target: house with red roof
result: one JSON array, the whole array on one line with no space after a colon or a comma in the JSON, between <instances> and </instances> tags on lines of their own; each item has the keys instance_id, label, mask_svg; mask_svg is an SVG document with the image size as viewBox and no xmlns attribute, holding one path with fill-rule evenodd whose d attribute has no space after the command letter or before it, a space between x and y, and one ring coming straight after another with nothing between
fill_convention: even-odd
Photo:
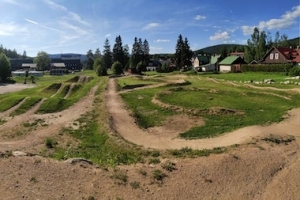
<instances>
[{"instance_id":1,"label":"house with red roof","mask_svg":"<svg viewBox=\"0 0 300 200\"><path fill-rule=\"evenodd\" d=\"M279 47L277 47L273 46L263 57L259 62L259 63L264 64L277 64L290 63L298 65L300 65L300 50L298 46L296 49L291 48Z\"/></svg>"}]
</instances>

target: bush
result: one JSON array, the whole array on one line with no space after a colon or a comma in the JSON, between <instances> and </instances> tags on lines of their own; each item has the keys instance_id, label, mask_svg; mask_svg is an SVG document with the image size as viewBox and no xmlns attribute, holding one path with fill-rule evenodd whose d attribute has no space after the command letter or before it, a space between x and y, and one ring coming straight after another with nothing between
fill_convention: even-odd
<instances>
[{"instance_id":1,"label":"bush","mask_svg":"<svg viewBox=\"0 0 300 200\"><path fill-rule=\"evenodd\" d=\"M107 71L106 68L105 68L101 65L100 64L97 68L97 75L100 76L106 76L107 75Z\"/></svg>"},{"instance_id":2,"label":"bush","mask_svg":"<svg viewBox=\"0 0 300 200\"><path fill-rule=\"evenodd\" d=\"M4 53L1 53L0 56L0 83L1 81L5 82L11 74L10 68L11 68L9 59L7 57Z\"/></svg>"},{"instance_id":3,"label":"bush","mask_svg":"<svg viewBox=\"0 0 300 200\"><path fill-rule=\"evenodd\" d=\"M112 68L112 73L115 75L119 75L123 73L123 71L122 64L118 61L117 61L113 63Z\"/></svg>"},{"instance_id":4,"label":"bush","mask_svg":"<svg viewBox=\"0 0 300 200\"><path fill-rule=\"evenodd\" d=\"M243 64L242 66L241 64L241 71L244 72L288 72L289 70L293 68L293 64L255 64L251 65L247 64Z\"/></svg>"},{"instance_id":5,"label":"bush","mask_svg":"<svg viewBox=\"0 0 300 200\"><path fill-rule=\"evenodd\" d=\"M294 66L296 67L291 68L289 72L289 76L300 76L300 67L298 66Z\"/></svg>"}]
</instances>

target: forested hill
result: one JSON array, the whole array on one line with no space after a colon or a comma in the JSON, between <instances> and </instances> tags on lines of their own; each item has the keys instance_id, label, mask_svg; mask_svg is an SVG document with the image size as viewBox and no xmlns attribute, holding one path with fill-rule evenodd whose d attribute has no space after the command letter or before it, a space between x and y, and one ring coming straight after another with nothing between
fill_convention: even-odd
<instances>
[{"instance_id":1,"label":"forested hill","mask_svg":"<svg viewBox=\"0 0 300 200\"><path fill-rule=\"evenodd\" d=\"M244 51L244 46L246 45L236 44L221 44L217 45L206 47L202 49L196 50L194 52L195 54L202 53L215 54L219 54L223 48L226 48L227 52L238 51ZM295 48L298 46L300 46L300 37L296 37L298 38L289 39L288 41L289 45Z\"/></svg>"},{"instance_id":2,"label":"forested hill","mask_svg":"<svg viewBox=\"0 0 300 200\"><path fill-rule=\"evenodd\" d=\"M224 48L226 48L227 52L238 51L244 51L244 45L236 44L221 44L217 45L206 47L205 48L194 51L195 54L201 53L214 54L218 54L222 52L220 51Z\"/></svg>"}]
</instances>

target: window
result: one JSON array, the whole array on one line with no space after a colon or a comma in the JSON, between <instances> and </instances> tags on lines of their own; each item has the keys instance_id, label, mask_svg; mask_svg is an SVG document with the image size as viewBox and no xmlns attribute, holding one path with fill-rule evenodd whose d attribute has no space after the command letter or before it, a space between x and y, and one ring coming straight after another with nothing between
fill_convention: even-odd
<instances>
[{"instance_id":1,"label":"window","mask_svg":"<svg viewBox=\"0 0 300 200\"><path fill-rule=\"evenodd\" d=\"M274 54L272 52L270 55L270 59L273 60Z\"/></svg>"},{"instance_id":2,"label":"window","mask_svg":"<svg viewBox=\"0 0 300 200\"><path fill-rule=\"evenodd\" d=\"M279 58L279 54L277 53L275 53L275 59L278 59Z\"/></svg>"}]
</instances>

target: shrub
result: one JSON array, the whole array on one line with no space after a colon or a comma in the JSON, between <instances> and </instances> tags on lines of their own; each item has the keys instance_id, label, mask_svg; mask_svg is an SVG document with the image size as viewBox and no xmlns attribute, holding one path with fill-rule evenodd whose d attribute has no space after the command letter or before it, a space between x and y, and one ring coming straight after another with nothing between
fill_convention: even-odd
<instances>
[{"instance_id":1,"label":"shrub","mask_svg":"<svg viewBox=\"0 0 300 200\"><path fill-rule=\"evenodd\" d=\"M288 72L292 67L293 69L293 64L255 64L251 65L247 64L243 64L242 66L241 64L241 71L244 72Z\"/></svg>"},{"instance_id":2,"label":"shrub","mask_svg":"<svg viewBox=\"0 0 300 200\"><path fill-rule=\"evenodd\" d=\"M300 67L298 66L294 66L296 67L291 68L289 72L289 76L300 76Z\"/></svg>"},{"instance_id":3,"label":"shrub","mask_svg":"<svg viewBox=\"0 0 300 200\"><path fill-rule=\"evenodd\" d=\"M123 71L122 64L118 61L117 61L113 63L112 68L112 73L115 75L119 75L123 73Z\"/></svg>"},{"instance_id":4,"label":"shrub","mask_svg":"<svg viewBox=\"0 0 300 200\"><path fill-rule=\"evenodd\" d=\"M52 138L46 138L45 144L47 148L54 148L54 142Z\"/></svg>"},{"instance_id":5,"label":"shrub","mask_svg":"<svg viewBox=\"0 0 300 200\"><path fill-rule=\"evenodd\" d=\"M156 169L158 170L154 170L153 173L153 178L158 181L164 181L162 180L168 176L160 170Z\"/></svg>"},{"instance_id":6,"label":"shrub","mask_svg":"<svg viewBox=\"0 0 300 200\"><path fill-rule=\"evenodd\" d=\"M107 71L106 68L105 68L101 65L100 64L97 68L97 75L100 76L106 76L107 75Z\"/></svg>"}]
</instances>

